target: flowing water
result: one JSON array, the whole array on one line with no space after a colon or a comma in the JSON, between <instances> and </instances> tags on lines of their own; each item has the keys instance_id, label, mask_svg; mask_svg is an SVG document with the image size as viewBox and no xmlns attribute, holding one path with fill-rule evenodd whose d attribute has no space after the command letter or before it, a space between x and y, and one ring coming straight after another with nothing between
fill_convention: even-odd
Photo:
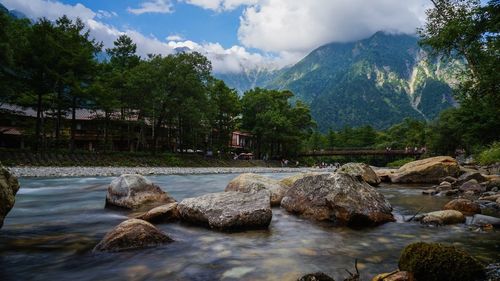
<instances>
[{"instance_id":1,"label":"flowing water","mask_svg":"<svg viewBox=\"0 0 500 281\"><path fill-rule=\"evenodd\" d=\"M333 227L326 223L314 223L289 214L279 208L273 208L273 218L269 229L236 233L221 233L198 227L177 223L157 225L161 230L169 234L176 242L161 247L117 253L92 253L92 249L108 231L128 217L129 213L104 208L106 189L112 178L100 177L96 178L46 178L42 179L22 178L15 206L8 216L0 233L0 280L226 280L295 280L305 273L322 271L341 281L346 275L344 268L354 272L354 260L358 258L358 267L364 280L368 280L377 273L392 271L397 268L397 262L401 249L409 243L419 241L431 241L451 243L462 247L485 262L500 262L500 235L496 232L474 232L464 225L428 227L415 223L404 223L401 216L412 215L423 207L422 212L440 209L449 199L421 195L422 186L383 185L379 189L388 199L394 207L394 213L398 221L373 228L357 230L341 227ZM178 200L224 190L226 184L237 175L231 174L212 174L208 175L160 176L149 177ZM270 177L281 178L291 174L269 174Z\"/></svg>"}]
</instances>

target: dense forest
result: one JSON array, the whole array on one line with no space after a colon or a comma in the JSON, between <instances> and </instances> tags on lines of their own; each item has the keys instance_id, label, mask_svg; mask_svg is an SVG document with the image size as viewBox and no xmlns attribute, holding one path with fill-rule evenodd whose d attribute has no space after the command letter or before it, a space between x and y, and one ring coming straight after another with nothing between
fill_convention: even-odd
<instances>
[{"instance_id":1,"label":"dense forest","mask_svg":"<svg viewBox=\"0 0 500 281\"><path fill-rule=\"evenodd\" d=\"M53 22L43 18L33 22L26 19L16 19L3 10L0 15L0 105L11 104L36 110L35 123L23 124L29 137L28 146L37 152L52 149L75 149L76 109L86 109L100 112L99 127L102 133L99 150L111 150L109 136L119 134L134 151L161 151L182 152L188 149L228 153L231 131L238 130L250 132L254 139L252 150L259 158L265 155L273 157L292 156L301 151L347 147L405 148L426 146L432 154L453 154L456 149L464 149L468 152L477 153L491 146L498 147L500 120L499 83L500 79L499 42L500 3L496 0L482 6L476 1L454 1L436 0L432 9L428 10L428 22L419 32L421 45L434 51L432 55L465 61L465 67L457 77L459 85L455 95L461 106L444 110L435 120L429 121L408 119L383 131L377 131L369 126L363 126L319 133L307 105L297 100L291 92L256 88L247 92L241 97L222 81L213 77L210 60L197 52L181 52L165 56L153 54L141 58L136 52L136 44L126 35L121 35L111 48L103 49L103 44L92 39L87 28L80 20L72 20L64 16ZM71 115L68 133L63 132L64 116Z\"/></svg>"}]
</instances>

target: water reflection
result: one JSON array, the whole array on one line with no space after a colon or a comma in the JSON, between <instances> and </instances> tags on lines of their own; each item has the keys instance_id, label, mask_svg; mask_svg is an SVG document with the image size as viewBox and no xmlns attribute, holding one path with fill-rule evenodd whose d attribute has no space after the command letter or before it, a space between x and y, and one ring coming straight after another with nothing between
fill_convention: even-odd
<instances>
[{"instance_id":1,"label":"water reflection","mask_svg":"<svg viewBox=\"0 0 500 281\"><path fill-rule=\"evenodd\" d=\"M239 233L221 233L179 223L158 225L160 229L169 234L176 242L162 247L112 254L94 254L90 251L109 230L127 218L128 212L104 209L104 201L107 185L112 178L94 178L21 179L21 186L15 207L9 215L0 231L0 275L3 280L153 280L295 280L302 274L315 271L323 271L340 280L346 275L344 269L353 270L355 258L359 260L358 266L365 280L377 273L391 271L396 267L400 251L407 244L416 241L435 241L452 243L463 247L485 261L500 261L500 238L497 232L479 233L470 231L463 225L432 228L413 223L394 222L374 228L359 230L331 226L325 223L314 223L289 214L278 208L273 209L273 219L269 229ZM226 184L236 175L224 174L210 175L156 176L150 178L178 200L211 192L222 191ZM425 186L402 186L384 185L379 188L393 205L396 216L412 215L421 208L423 212L440 209L449 199L420 195ZM289 174L270 174L271 177L280 178Z\"/></svg>"}]
</instances>

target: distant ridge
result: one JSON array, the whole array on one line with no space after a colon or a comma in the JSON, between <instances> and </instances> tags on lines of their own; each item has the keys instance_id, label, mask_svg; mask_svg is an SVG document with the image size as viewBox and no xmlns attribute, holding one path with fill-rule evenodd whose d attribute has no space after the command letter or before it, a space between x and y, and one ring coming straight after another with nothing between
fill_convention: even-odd
<instances>
[{"instance_id":1,"label":"distant ridge","mask_svg":"<svg viewBox=\"0 0 500 281\"><path fill-rule=\"evenodd\" d=\"M346 126L357 126L370 125L380 130L400 122L407 117L424 120L434 119L441 111L455 105L452 95L452 70L458 62L446 62L431 58L427 54L418 44L418 39L411 35L377 32L369 38L349 43L335 43L327 44L316 49L303 59L290 68L275 72L271 77L260 77L258 81L262 81L260 87L291 90L298 98L310 104L313 117L317 122L320 130L340 129ZM233 88L236 77L222 77ZM243 77L249 74L238 74Z\"/></svg>"}]
</instances>

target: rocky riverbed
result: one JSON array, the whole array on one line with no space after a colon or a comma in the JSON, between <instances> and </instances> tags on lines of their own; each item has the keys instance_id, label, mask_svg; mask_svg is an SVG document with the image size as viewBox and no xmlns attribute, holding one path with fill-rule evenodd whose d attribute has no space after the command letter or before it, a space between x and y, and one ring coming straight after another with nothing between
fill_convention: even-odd
<instances>
[{"instance_id":1,"label":"rocky riverbed","mask_svg":"<svg viewBox=\"0 0 500 281\"><path fill-rule=\"evenodd\" d=\"M300 167L296 168L292 167L216 167L198 168L176 167L77 167L34 167L25 166L21 167L10 167L9 169L16 177L81 177L104 176L118 176L124 174L159 175L178 175L201 174L220 174L243 173L297 173L301 172L328 171L333 171L330 169L317 169L305 167Z\"/></svg>"}]
</instances>

